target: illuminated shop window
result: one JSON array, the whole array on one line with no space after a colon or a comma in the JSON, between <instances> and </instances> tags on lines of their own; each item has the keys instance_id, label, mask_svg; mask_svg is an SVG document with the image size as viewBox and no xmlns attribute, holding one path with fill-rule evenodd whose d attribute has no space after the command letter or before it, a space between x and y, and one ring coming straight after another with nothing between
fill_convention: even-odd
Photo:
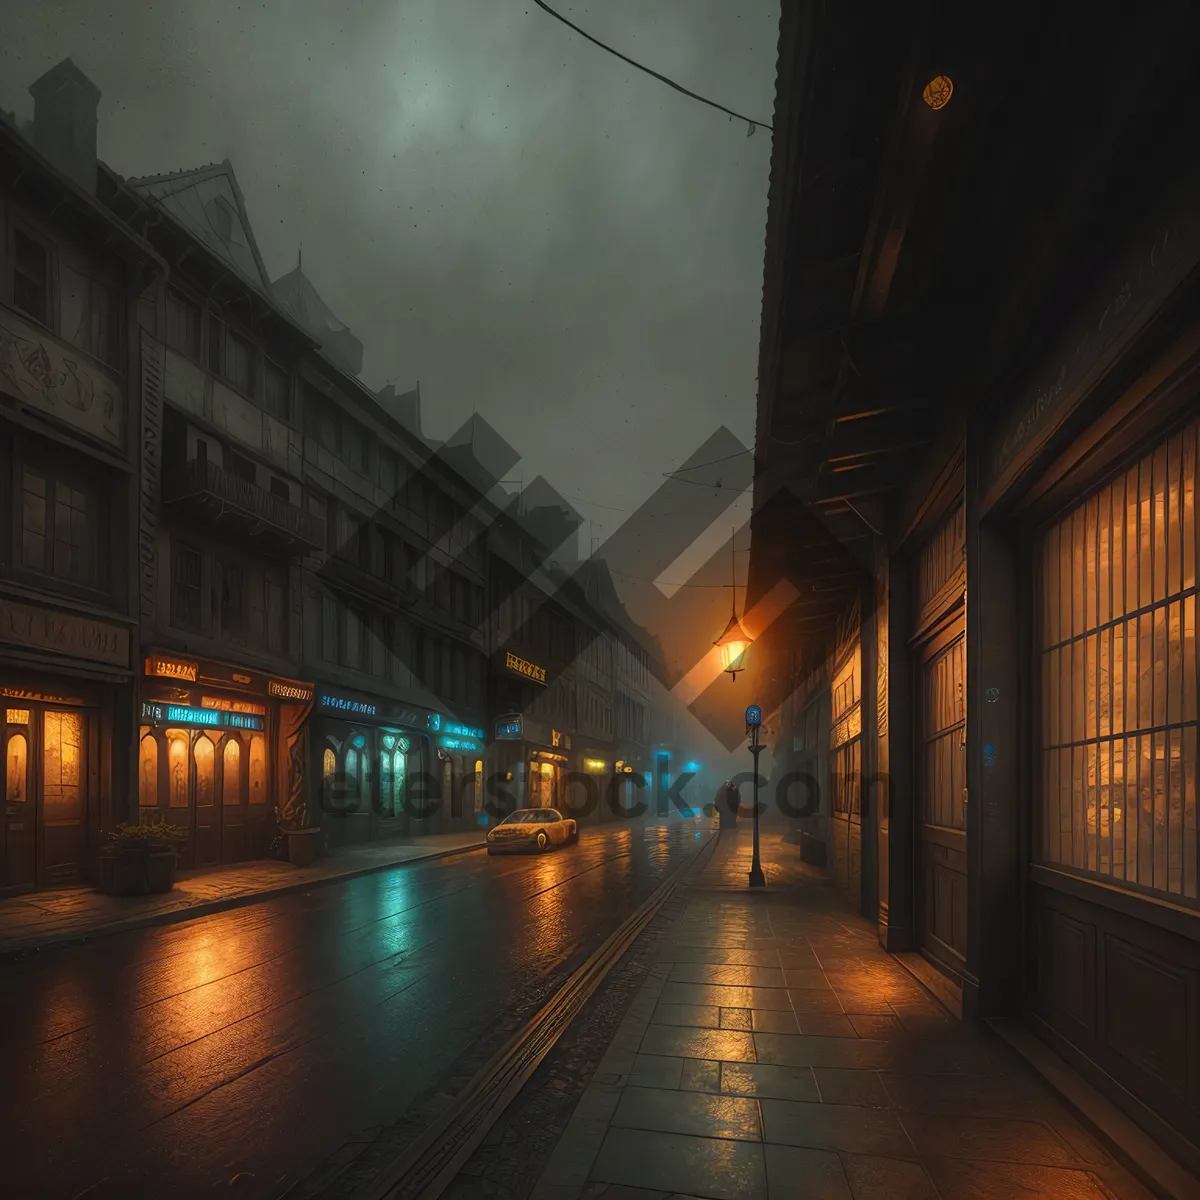
<instances>
[{"instance_id":1,"label":"illuminated shop window","mask_svg":"<svg viewBox=\"0 0 1200 1200\"><path fill-rule=\"evenodd\" d=\"M168 794L170 808L188 807L188 759L189 739L186 731L179 729L167 729L166 734L168 753Z\"/></svg>"},{"instance_id":2,"label":"illuminated shop window","mask_svg":"<svg viewBox=\"0 0 1200 1200\"><path fill-rule=\"evenodd\" d=\"M323 754L322 772L323 778L326 782L331 782L336 772L336 756L334 751L330 748L326 748Z\"/></svg>"},{"instance_id":3,"label":"illuminated shop window","mask_svg":"<svg viewBox=\"0 0 1200 1200\"><path fill-rule=\"evenodd\" d=\"M231 737L225 743L223 753L222 802L226 806L239 806L242 802L241 777L241 745L237 738Z\"/></svg>"},{"instance_id":4,"label":"illuminated shop window","mask_svg":"<svg viewBox=\"0 0 1200 1200\"><path fill-rule=\"evenodd\" d=\"M145 732L141 738L139 760L139 803L142 808L156 808L158 803L158 765L159 761L158 742L152 732Z\"/></svg>"},{"instance_id":5,"label":"illuminated shop window","mask_svg":"<svg viewBox=\"0 0 1200 1200\"><path fill-rule=\"evenodd\" d=\"M483 810L484 790L484 765L481 760L477 760L475 764L474 773L474 811L478 814Z\"/></svg>"},{"instance_id":6,"label":"illuminated shop window","mask_svg":"<svg viewBox=\"0 0 1200 1200\"><path fill-rule=\"evenodd\" d=\"M1197 537L1195 498L1200 423L1193 423L1125 471L1047 531L1041 554L1041 807L1039 831L1041 861L1178 898L1197 900L1197 714L1196 581Z\"/></svg>"},{"instance_id":7,"label":"illuminated shop window","mask_svg":"<svg viewBox=\"0 0 1200 1200\"><path fill-rule=\"evenodd\" d=\"M848 658L834 678L832 688L832 727L831 731L832 769L832 811L858 821L860 811L861 741L861 645L856 642Z\"/></svg>"},{"instance_id":8,"label":"illuminated shop window","mask_svg":"<svg viewBox=\"0 0 1200 1200\"><path fill-rule=\"evenodd\" d=\"M9 803L19 804L27 801L27 769L28 745L26 736L21 733L15 733L9 738L6 749L5 799Z\"/></svg>"},{"instance_id":9,"label":"illuminated shop window","mask_svg":"<svg viewBox=\"0 0 1200 1200\"><path fill-rule=\"evenodd\" d=\"M261 735L255 735L250 738L249 761L249 803L254 804L264 804L267 800L267 770L265 740Z\"/></svg>"},{"instance_id":10,"label":"illuminated shop window","mask_svg":"<svg viewBox=\"0 0 1200 1200\"><path fill-rule=\"evenodd\" d=\"M215 746L208 734L200 733L197 738L193 749L196 777L196 807L212 807L215 802Z\"/></svg>"}]
</instances>

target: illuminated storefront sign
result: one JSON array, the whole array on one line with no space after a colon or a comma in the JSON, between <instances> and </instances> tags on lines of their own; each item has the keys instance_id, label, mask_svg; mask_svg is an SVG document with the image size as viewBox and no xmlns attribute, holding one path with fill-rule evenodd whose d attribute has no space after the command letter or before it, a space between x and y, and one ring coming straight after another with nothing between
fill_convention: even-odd
<instances>
[{"instance_id":1,"label":"illuminated storefront sign","mask_svg":"<svg viewBox=\"0 0 1200 1200\"><path fill-rule=\"evenodd\" d=\"M585 758L584 763L585 771L602 773L607 770L607 761L599 759Z\"/></svg>"},{"instance_id":2,"label":"illuminated storefront sign","mask_svg":"<svg viewBox=\"0 0 1200 1200\"><path fill-rule=\"evenodd\" d=\"M459 724L450 723L442 727L444 733L452 736L481 741L486 737L483 729Z\"/></svg>"},{"instance_id":3,"label":"illuminated storefront sign","mask_svg":"<svg viewBox=\"0 0 1200 1200\"><path fill-rule=\"evenodd\" d=\"M546 669L536 665L510 652L506 652L506 664L509 670L524 677L539 683L546 684Z\"/></svg>"},{"instance_id":4,"label":"illuminated storefront sign","mask_svg":"<svg viewBox=\"0 0 1200 1200\"><path fill-rule=\"evenodd\" d=\"M308 702L312 700L314 691L311 685L297 683L272 678L268 682L268 695L282 699L303 702Z\"/></svg>"},{"instance_id":5,"label":"illuminated storefront sign","mask_svg":"<svg viewBox=\"0 0 1200 1200\"><path fill-rule=\"evenodd\" d=\"M226 710L152 702L142 702L140 719L151 724L198 728L223 728L262 731L264 727L264 717L260 715Z\"/></svg>"},{"instance_id":6,"label":"illuminated storefront sign","mask_svg":"<svg viewBox=\"0 0 1200 1200\"><path fill-rule=\"evenodd\" d=\"M522 736L522 718L518 715L500 718L496 724L496 739L501 740L520 740Z\"/></svg>"},{"instance_id":7,"label":"illuminated storefront sign","mask_svg":"<svg viewBox=\"0 0 1200 1200\"><path fill-rule=\"evenodd\" d=\"M319 700L320 708L354 715L373 716L377 715L377 706L372 703L355 700L330 694L322 694Z\"/></svg>"},{"instance_id":8,"label":"illuminated storefront sign","mask_svg":"<svg viewBox=\"0 0 1200 1200\"><path fill-rule=\"evenodd\" d=\"M168 658L156 655L148 656L145 662L145 672L147 676L175 679L196 683L198 674L198 662Z\"/></svg>"},{"instance_id":9,"label":"illuminated storefront sign","mask_svg":"<svg viewBox=\"0 0 1200 1200\"><path fill-rule=\"evenodd\" d=\"M478 752L483 749L482 742L473 739L442 736L438 742L443 749L451 750Z\"/></svg>"},{"instance_id":10,"label":"illuminated storefront sign","mask_svg":"<svg viewBox=\"0 0 1200 1200\"><path fill-rule=\"evenodd\" d=\"M437 732L441 727L441 716L437 713L428 713L426 720L427 727L430 731Z\"/></svg>"},{"instance_id":11,"label":"illuminated storefront sign","mask_svg":"<svg viewBox=\"0 0 1200 1200\"><path fill-rule=\"evenodd\" d=\"M224 710L235 712L265 715L266 709L264 705L250 701L231 700L219 697L207 696L201 696L201 708Z\"/></svg>"}]
</instances>

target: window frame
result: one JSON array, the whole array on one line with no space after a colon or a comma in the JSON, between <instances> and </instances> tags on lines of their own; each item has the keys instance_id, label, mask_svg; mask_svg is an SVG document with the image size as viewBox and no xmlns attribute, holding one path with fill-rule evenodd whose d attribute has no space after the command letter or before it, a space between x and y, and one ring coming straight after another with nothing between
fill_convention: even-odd
<instances>
[{"instance_id":1,"label":"window frame","mask_svg":"<svg viewBox=\"0 0 1200 1200\"><path fill-rule=\"evenodd\" d=\"M119 544L112 527L115 511L111 481L59 447L57 453L48 448L43 452L29 448L24 442L14 443L7 480L11 505L9 528L11 568L18 577L61 592L85 597L112 599L121 563ZM95 518L92 523L94 571L92 581L84 582L54 572L54 509L58 484L81 490L93 501ZM46 482L46 527L43 532L44 552L49 555L50 569L40 569L26 565L24 550L24 478L26 469L40 475Z\"/></svg>"},{"instance_id":2,"label":"window frame","mask_svg":"<svg viewBox=\"0 0 1200 1200\"><path fill-rule=\"evenodd\" d=\"M24 318L54 333L58 333L58 324L55 319L57 310L57 277L56 247L54 241L23 220L14 220L10 226L8 271L6 293L16 311ZM18 269L17 237L24 237L45 254L45 276L43 282L45 290L45 311L42 317L30 312L20 304L17 298L16 278Z\"/></svg>"}]
</instances>

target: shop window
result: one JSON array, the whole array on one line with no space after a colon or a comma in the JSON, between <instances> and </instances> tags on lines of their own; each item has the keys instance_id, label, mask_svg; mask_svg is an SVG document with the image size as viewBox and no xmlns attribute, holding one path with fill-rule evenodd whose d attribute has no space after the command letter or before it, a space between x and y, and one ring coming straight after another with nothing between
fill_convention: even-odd
<instances>
[{"instance_id":1,"label":"shop window","mask_svg":"<svg viewBox=\"0 0 1200 1200\"><path fill-rule=\"evenodd\" d=\"M860 813L861 749L861 648L856 644L847 660L834 677L832 689L831 769L832 779L832 811L857 821Z\"/></svg>"},{"instance_id":2,"label":"shop window","mask_svg":"<svg viewBox=\"0 0 1200 1200\"><path fill-rule=\"evenodd\" d=\"M5 798L7 803L22 804L27 800L28 756L28 742L25 733L12 733L8 739L5 755L6 766L5 785Z\"/></svg>"},{"instance_id":3,"label":"shop window","mask_svg":"<svg viewBox=\"0 0 1200 1200\"><path fill-rule=\"evenodd\" d=\"M1041 769L1040 857L1044 862L1179 899L1197 900L1197 531L1195 503L1199 423L1169 439L1046 531L1041 554Z\"/></svg>"},{"instance_id":4,"label":"shop window","mask_svg":"<svg viewBox=\"0 0 1200 1200\"><path fill-rule=\"evenodd\" d=\"M212 807L215 802L215 746L208 734L202 733L197 738L193 751L196 774L196 807Z\"/></svg>"},{"instance_id":5,"label":"shop window","mask_svg":"<svg viewBox=\"0 0 1200 1200\"><path fill-rule=\"evenodd\" d=\"M194 361L199 362L201 358L201 308L173 289L168 289L166 303L166 343L170 348Z\"/></svg>"},{"instance_id":6,"label":"shop window","mask_svg":"<svg viewBox=\"0 0 1200 1200\"><path fill-rule=\"evenodd\" d=\"M26 466L22 472L22 563L25 568L69 582L89 587L99 586L97 540L101 533L100 506L97 496L77 482L54 478L50 473Z\"/></svg>"},{"instance_id":7,"label":"shop window","mask_svg":"<svg viewBox=\"0 0 1200 1200\"><path fill-rule=\"evenodd\" d=\"M166 733L168 769L168 799L170 808L188 808L188 765L189 737L186 731L179 729L168 729Z\"/></svg>"},{"instance_id":8,"label":"shop window","mask_svg":"<svg viewBox=\"0 0 1200 1200\"><path fill-rule=\"evenodd\" d=\"M50 256L48 248L38 240L17 228L13 234L14 257L13 264L13 301L24 313L44 325L49 325L50 269Z\"/></svg>"},{"instance_id":9,"label":"shop window","mask_svg":"<svg viewBox=\"0 0 1200 1200\"><path fill-rule=\"evenodd\" d=\"M241 745L237 737L230 737L225 743L222 756L222 806L240 806L243 801L241 785Z\"/></svg>"},{"instance_id":10,"label":"shop window","mask_svg":"<svg viewBox=\"0 0 1200 1200\"><path fill-rule=\"evenodd\" d=\"M158 767L159 759L157 739L151 731L145 731L140 741L139 766L139 806L144 809L155 809L158 804Z\"/></svg>"},{"instance_id":11,"label":"shop window","mask_svg":"<svg viewBox=\"0 0 1200 1200\"><path fill-rule=\"evenodd\" d=\"M322 772L323 780L327 785L331 784L336 773L336 756L334 751L330 748L326 748L323 753L322 768Z\"/></svg>"},{"instance_id":12,"label":"shop window","mask_svg":"<svg viewBox=\"0 0 1200 1200\"><path fill-rule=\"evenodd\" d=\"M474 769L474 810L476 814L483 812L484 792L484 765L481 760L477 760Z\"/></svg>"},{"instance_id":13,"label":"shop window","mask_svg":"<svg viewBox=\"0 0 1200 1200\"><path fill-rule=\"evenodd\" d=\"M265 739L260 735L253 735L250 740L249 757L249 804L265 804L267 800L267 789L266 748Z\"/></svg>"},{"instance_id":14,"label":"shop window","mask_svg":"<svg viewBox=\"0 0 1200 1200\"><path fill-rule=\"evenodd\" d=\"M46 822L79 820L83 814L82 775L83 731L83 715L79 712L49 711L43 714L43 776L42 783L43 815Z\"/></svg>"}]
</instances>

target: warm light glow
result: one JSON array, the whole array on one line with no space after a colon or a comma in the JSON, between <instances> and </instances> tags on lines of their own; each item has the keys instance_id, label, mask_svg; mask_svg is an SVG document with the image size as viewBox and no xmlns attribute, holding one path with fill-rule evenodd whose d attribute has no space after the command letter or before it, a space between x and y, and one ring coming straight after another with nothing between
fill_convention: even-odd
<instances>
[{"instance_id":1,"label":"warm light glow","mask_svg":"<svg viewBox=\"0 0 1200 1200\"><path fill-rule=\"evenodd\" d=\"M722 670L734 677L745 668L745 657L752 640L740 623L734 612L724 632L714 643L720 654Z\"/></svg>"},{"instance_id":2,"label":"warm light glow","mask_svg":"<svg viewBox=\"0 0 1200 1200\"><path fill-rule=\"evenodd\" d=\"M589 758L584 760L584 765L586 770L594 772L604 772L607 768L607 763L603 760Z\"/></svg>"},{"instance_id":3,"label":"warm light glow","mask_svg":"<svg viewBox=\"0 0 1200 1200\"><path fill-rule=\"evenodd\" d=\"M25 709L8 709L6 713L6 723L16 725L28 725L30 722L30 711Z\"/></svg>"},{"instance_id":4,"label":"warm light glow","mask_svg":"<svg viewBox=\"0 0 1200 1200\"><path fill-rule=\"evenodd\" d=\"M6 801L10 803L24 803L27 798L27 742L24 734L17 734L9 738L6 757L7 763L5 793Z\"/></svg>"},{"instance_id":5,"label":"warm light glow","mask_svg":"<svg viewBox=\"0 0 1200 1200\"><path fill-rule=\"evenodd\" d=\"M936 111L944 107L949 101L953 93L954 87L952 80L947 75L938 75L926 85L923 91L923 99L930 108Z\"/></svg>"}]
</instances>

